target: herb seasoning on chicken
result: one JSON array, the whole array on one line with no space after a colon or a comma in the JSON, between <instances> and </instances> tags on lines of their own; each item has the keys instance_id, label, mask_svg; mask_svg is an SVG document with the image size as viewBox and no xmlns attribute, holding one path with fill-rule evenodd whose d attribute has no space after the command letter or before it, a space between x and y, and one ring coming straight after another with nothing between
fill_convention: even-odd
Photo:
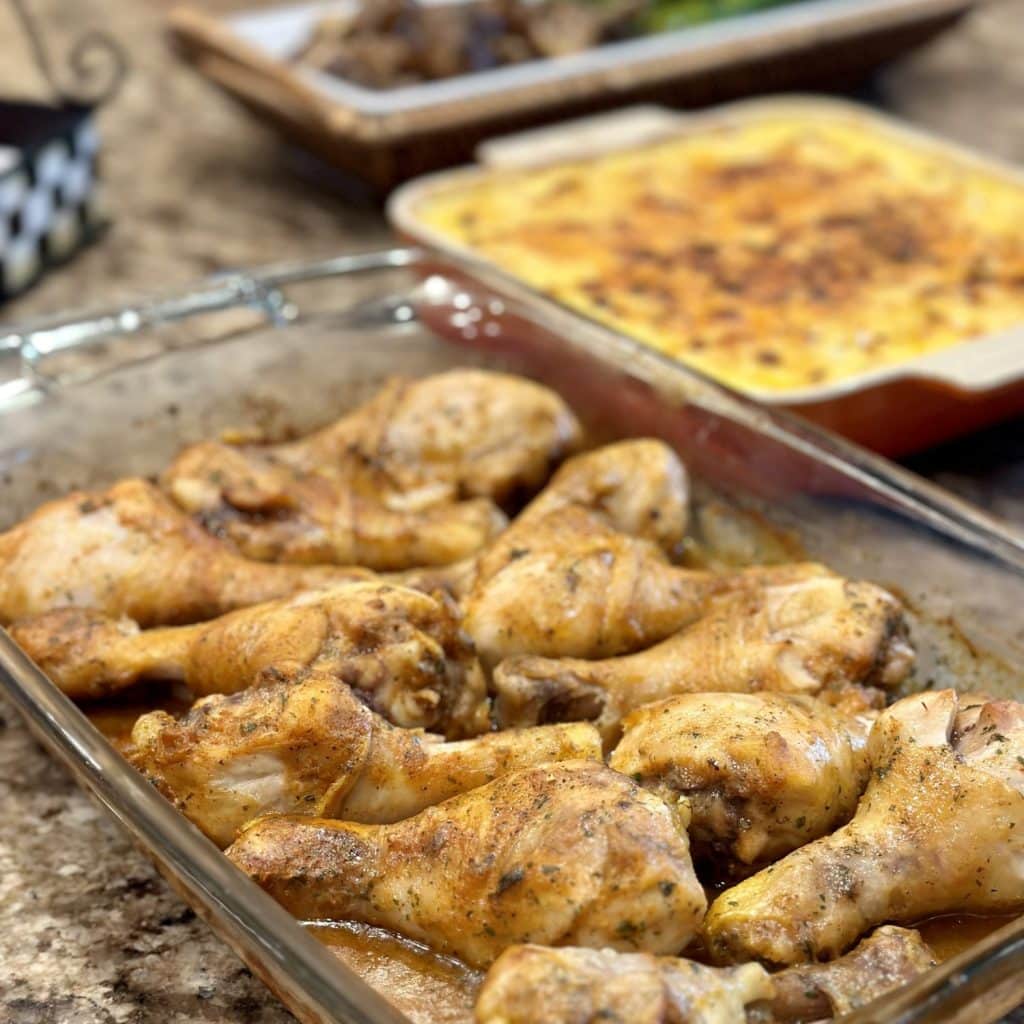
<instances>
[{"instance_id":1,"label":"herb seasoning on chicken","mask_svg":"<svg viewBox=\"0 0 1024 1024\"><path fill-rule=\"evenodd\" d=\"M0 623L68 696L104 709L111 696L144 708L122 749L132 765L267 892L298 917L374 933L360 963L445 961L452 1007L420 1016L468 1022L474 1006L478 1024L569 1024L606 1018L645 1024L779 1024L837 1016L930 968L933 954L911 926L939 913L1007 914L1024 909L1024 704L942 691L895 699L916 686L912 612L880 585L841 577L817 562L748 563L718 546L677 452L655 438L628 439L582 452L583 430L568 406L548 388L504 374L459 369L421 380L391 380L368 402L306 437L283 443L205 441L185 449L155 484L136 478L50 502L0 537ZM683 566L694 521L717 569ZM158 706L168 680L196 700Z\"/></svg>"}]
</instances>

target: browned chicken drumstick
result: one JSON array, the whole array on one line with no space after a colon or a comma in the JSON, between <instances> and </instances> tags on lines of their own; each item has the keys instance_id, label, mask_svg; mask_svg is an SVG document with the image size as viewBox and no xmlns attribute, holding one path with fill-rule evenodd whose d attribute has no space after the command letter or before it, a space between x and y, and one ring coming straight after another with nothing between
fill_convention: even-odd
<instances>
[{"instance_id":1,"label":"browned chicken drumstick","mask_svg":"<svg viewBox=\"0 0 1024 1024\"><path fill-rule=\"evenodd\" d=\"M804 575L808 578L773 583L770 575L762 576L770 584L740 587L703 604L706 614L667 640L634 655L595 661L524 656L505 660L494 674L498 724L507 727L568 720L593 720L609 743L618 738L623 717L633 709L662 698L688 692L746 692L763 690L811 695L852 685L892 688L905 679L915 660L907 639L903 608L890 594L876 586L825 575ZM787 567L777 569L781 579Z\"/></svg>"},{"instance_id":2,"label":"browned chicken drumstick","mask_svg":"<svg viewBox=\"0 0 1024 1024\"><path fill-rule=\"evenodd\" d=\"M557 760L601 759L600 739L593 727L581 723L491 734L451 744L419 731L392 726L355 697L351 689L332 675L312 672L299 680L203 698L180 721L160 710L139 717L132 732L129 758L191 820L220 846L227 846L246 822L268 812L287 812L379 823L399 821L443 800L487 783L512 770Z\"/></svg>"},{"instance_id":3,"label":"browned chicken drumstick","mask_svg":"<svg viewBox=\"0 0 1024 1024\"><path fill-rule=\"evenodd\" d=\"M905 985L936 965L935 955L916 930L884 925L877 929L847 954L833 961L790 967L771 976L775 992L770 1004L757 1004L748 1015L749 1024L799 1024L840 1017L867 1004L889 991Z\"/></svg>"},{"instance_id":4,"label":"browned chicken drumstick","mask_svg":"<svg viewBox=\"0 0 1024 1024\"><path fill-rule=\"evenodd\" d=\"M779 565L723 575L672 566L656 543L615 531L592 512L574 505L509 529L479 560L478 576L463 602L466 628L475 642L481 661L489 668L519 653L550 657L600 658L640 650L669 636L703 616L713 595L766 582L800 579L826 572L815 564Z\"/></svg>"},{"instance_id":5,"label":"browned chicken drumstick","mask_svg":"<svg viewBox=\"0 0 1024 1024\"><path fill-rule=\"evenodd\" d=\"M684 825L676 810L619 774L593 761L569 761L514 772L392 825L370 825L288 816L262 818L248 827L228 850L228 856L294 915L309 920L347 919L389 928L477 966L489 965L506 947L529 941L665 953L684 948L705 913L705 895L693 872Z\"/></svg>"},{"instance_id":6,"label":"browned chicken drumstick","mask_svg":"<svg viewBox=\"0 0 1024 1024\"><path fill-rule=\"evenodd\" d=\"M552 391L523 379L485 371L458 370L417 381L392 380L375 398L337 422L295 443L235 446L209 441L187 448L164 473L162 485L183 508L200 516L205 525L231 539L248 557L274 561L355 563L385 570L456 561L482 548L504 525L504 518L493 503L541 485L552 467L579 444L579 426L565 403Z\"/></svg>"},{"instance_id":7,"label":"browned chicken drumstick","mask_svg":"<svg viewBox=\"0 0 1024 1024\"><path fill-rule=\"evenodd\" d=\"M424 500L423 495L389 494L375 465L354 464L341 475L315 471L300 473L286 465L269 460L255 472L252 457L240 448L208 441L185 450L164 476L165 485L183 508L202 500L193 481L200 478L231 481L223 486L226 498L214 511L202 511L197 518L208 531L231 540L249 559L304 564L358 564L384 571L422 565L443 565L462 559L481 549L507 525L504 514L487 498L453 501Z\"/></svg>"},{"instance_id":8,"label":"browned chicken drumstick","mask_svg":"<svg viewBox=\"0 0 1024 1024\"><path fill-rule=\"evenodd\" d=\"M58 608L76 606L115 616L126 616L144 626L201 621L237 608L340 582L373 578L367 569L267 565L242 558L227 545L210 536L172 504L157 488L141 479L124 479L103 493L76 492L48 503L0 537L0 624Z\"/></svg>"},{"instance_id":9,"label":"browned chicken drumstick","mask_svg":"<svg viewBox=\"0 0 1024 1024\"><path fill-rule=\"evenodd\" d=\"M554 512L571 507L586 509L611 528L626 535L652 541L668 554L676 552L684 538L688 521L689 481L685 468L676 453L661 440L641 438L614 443L572 457L558 469L544 488L515 519L510 532L525 531ZM490 575L485 566L484 575Z\"/></svg>"},{"instance_id":10,"label":"browned chicken drumstick","mask_svg":"<svg viewBox=\"0 0 1024 1024\"><path fill-rule=\"evenodd\" d=\"M670 565L656 544L617 532L585 509L567 508L524 526L513 527L480 559L476 582L464 602L467 630L473 638L483 663L490 667L512 654L531 652L536 654L598 656L636 649L661 638L697 616L707 596L706 574L691 574Z\"/></svg>"},{"instance_id":11,"label":"browned chicken drumstick","mask_svg":"<svg viewBox=\"0 0 1024 1024\"><path fill-rule=\"evenodd\" d=\"M76 609L59 610L12 626L12 637L65 692L76 698L105 696L143 678L182 680L195 695L226 693L294 678L306 670L330 674L354 688L370 706L394 723L411 728L424 727L456 737L484 733L489 727L485 680L450 600L378 581L344 584L238 610L204 623L140 631L133 622L107 618Z\"/></svg>"},{"instance_id":12,"label":"browned chicken drumstick","mask_svg":"<svg viewBox=\"0 0 1024 1024\"><path fill-rule=\"evenodd\" d=\"M757 568L741 573L715 574L683 569L671 564L667 554L678 550L686 532L689 481L678 456L660 440L640 439L617 443L570 458L502 535L477 557L471 584L457 580L466 613L466 627L486 668L516 654L598 658L636 651L659 641L703 615L712 595L762 582L798 579L827 572L821 565L802 564Z\"/></svg>"},{"instance_id":13,"label":"browned chicken drumstick","mask_svg":"<svg viewBox=\"0 0 1024 1024\"><path fill-rule=\"evenodd\" d=\"M525 652L597 656L631 650L665 636L693 614L688 575L669 565L665 552L677 549L684 537L688 511L688 484L685 470L675 453L661 441L641 439L611 445L570 458L501 536L477 557L472 586L465 598L467 625L487 666L510 654Z\"/></svg>"},{"instance_id":14,"label":"browned chicken drumstick","mask_svg":"<svg viewBox=\"0 0 1024 1024\"><path fill-rule=\"evenodd\" d=\"M746 1006L770 999L774 990L769 974L756 963L724 968L709 967L691 960L645 953L619 953L611 949L557 948L521 944L505 951L489 970L476 1000L475 1015L476 1024L589 1024L602 1021L619 1024L746 1024Z\"/></svg>"},{"instance_id":15,"label":"browned chicken drumstick","mask_svg":"<svg viewBox=\"0 0 1024 1024\"><path fill-rule=\"evenodd\" d=\"M734 861L742 865L770 862L843 824L852 816L867 780L866 740L874 715L846 716L816 699L801 695L777 694L714 693L681 695L643 706L625 719L623 737L609 759L609 765L661 796L687 799L692 815L689 831L695 854L714 863L720 870Z\"/></svg>"},{"instance_id":16,"label":"browned chicken drumstick","mask_svg":"<svg viewBox=\"0 0 1024 1024\"><path fill-rule=\"evenodd\" d=\"M935 965L934 956L915 930L884 926L845 956L834 962L789 968L771 976L757 963L717 969L686 959L580 948L552 948L534 945L515 946L502 954L489 970L478 995L475 1010L476 1024L577 1024L600 1021L636 1024L791 1024L824 1020L847 1013L910 981Z\"/></svg>"},{"instance_id":17,"label":"browned chicken drumstick","mask_svg":"<svg viewBox=\"0 0 1024 1024\"><path fill-rule=\"evenodd\" d=\"M351 458L383 467L397 492L411 494L425 487L446 487L452 496L487 497L501 503L519 491L531 492L542 485L555 465L581 443L580 425L558 393L522 377L478 369L455 369L418 380L392 378L371 400L336 422L291 444L250 447L255 456L268 455L303 472L346 463Z\"/></svg>"},{"instance_id":18,"label":"browned chicken drumstick","mask_svg":"<svg viewBox=\"0 0 1024 1024\"><path fill-rule=\"evenodd\" d=\"M770 964L794 964L838 956L873 926L886 922L912 922L943 913L998 913L1024 910L1024 705L1012 701L968 702L949 689L905 698L880 714L867 743L872 777L850 824L801 848L717 897L705 922L705 943L715 961L729 963L754 959Z\"/></svg>"}]
</instances>

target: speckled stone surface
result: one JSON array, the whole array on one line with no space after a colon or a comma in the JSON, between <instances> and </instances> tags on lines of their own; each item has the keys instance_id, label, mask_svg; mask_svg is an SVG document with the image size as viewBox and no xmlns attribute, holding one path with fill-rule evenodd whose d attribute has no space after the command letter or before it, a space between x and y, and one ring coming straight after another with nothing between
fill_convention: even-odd
<instances>
[{"instance_id":1,"label":"speckled stone surface","mask_svg":"<svg viewBox=\"0 0 1024 1024\"><path fill-rule=\"evenodd\" d=\"M167 888L146 861L33 742L8 706L0 698L0 1023L5 1024L278 1024L293 1019ZM165 5L155 0L38 0L32 8L52 17L53 33L59 43L86 26L103 26L126 42L136 71L103 125L108 144L107 172L117 226L105 242L3 313L6 320L183 282L219 268L370 246L388 237L377 213L353 207L299 182L280 158L274 140L168 58L159 31ZM879 81L877 93L887 108L1006 157L1024 161L1024 0L1011 0L987 8L933 46L889 71ZM988 434L984 445L962 445L923 460L920 467L1024 526L1024 423ZM29 76L18 67L11 26L0 18L0 93L23 88Z\"/></svg>"},{"instance_id":2,"label":"speckled stone surface","mask_svg":"<svg viewBox=\"0 0 1024 1024\"><path fill-rule=\"evenodd\" d=\"M82 794L65 771L38 748L8 704L0 701L0 1021L6 1024L188 1024L195 1022L278 1024L294 1020L238 960L170 890L101 810Z\"/></svg>"}]
</instances>

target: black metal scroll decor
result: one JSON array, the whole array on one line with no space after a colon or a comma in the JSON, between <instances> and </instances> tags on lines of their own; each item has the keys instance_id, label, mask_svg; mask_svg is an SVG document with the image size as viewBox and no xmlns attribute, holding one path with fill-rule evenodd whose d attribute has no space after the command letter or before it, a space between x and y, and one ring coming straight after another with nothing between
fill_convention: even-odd
<instances>
[{"instance_id":1,"label":"black metal scroll decor","mask_svg":"<svg viewBox=\"0 0 1024 1024\"><path fill-rule=\"evenodd\" d=\"M128 69L128 59L122 47L111 36L99 31L91 31L74 41L66 57L66 69L58 71L46 42L34 17L28 9L27 0L9 0L23 31L38 69L59 102L70 105L93 107L101 106L116 94Z\"/></svg>"}]
</instances>

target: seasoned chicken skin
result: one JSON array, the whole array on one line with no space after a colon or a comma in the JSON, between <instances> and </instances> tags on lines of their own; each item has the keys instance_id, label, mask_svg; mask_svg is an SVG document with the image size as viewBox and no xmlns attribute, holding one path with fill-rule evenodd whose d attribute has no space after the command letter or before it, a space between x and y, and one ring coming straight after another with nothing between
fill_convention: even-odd
<instances>
[{"instance_id":1,"label":"seasoned chicken skin","mask_svg":"<svg viewBox=\"0 0 1024 1024\"><path fill-rule=\"evenodd\" d=\"M485 665L492 666L510 655L525 653L600 657L636 649L661 639L698 615L709 593L707 576L673 568L655 544L614 531L589 511L571 506L532 523L526 528L513 527L481 558L476 583L464 601L466 626Z\"/></svg>"},{"instance_id":2,"label":"seasoned chicken skin","mask_svg":"<svg viewBox=\"0 0 1024 1024\"><path fill-rule=\"evenodd\" d=\"M642 707L625 718L623 735L608 764L662 797L687 799L692 816L689 833L696 855L719 862L725 857L747 865L774 860L844 823L852 816L867 779L866 730L858 719L848 719L821 702L803 695L718 693L681 695Z\"/></svg>"},{"instance_id":3,"label":"seasoned chicken skin","mask_svg":"<svg viewBox=\"0 0 1024 1024\"><path fill-rule=\"evenodd\" d=\"M113 616L126 616L143 625L196 622L238 608L338 582L369 578L373 574L358 568L274 566L247 560L201 529L170 502L158 489L141 479L124 479L103 493L76 492L45 505L0 537L0 623L6 623L57 608L77 605Z\"/></svg>"},{"instance_id":4,"label":"seasoned chicken skin","mask_svg":"<svg viewBox=\"0 0 1024 1024\"><path fill-rule=\"evenodd\" d=\"M554 948L532 945L516 946L504 952L490 968L478 995L475 1011L477 1024L574 1024L602 1020L647 1024L779 1024L819 1021L841 1016L910 981L935 966L935 957L916 931L887 925L878 929L847 955L830 963L794 966L771 976L758 964L714 968L681 958L578 948Z\"/></svg>"},{"instance_id":5,"label":"seasoned chicken skin","mask_svg":"<svg viewBox=\"0 0 1024 1024\"><path fill-rule=\"evenodd\" d=\"M503 501L519 490L536 490L553 466L579 444L579 427L571 412L554 392L523 379L484 371L458 370L417 381L393 380L373 399L334 424L291 444L234 446L208 441L185 450L163 475L162 484L184 509L200 515L207 525L232 539L247 556L258 559L303 562L353 562L381 569L453 562L480 549L505 523L492 501Z\"/></svg>"},{"instance_id":6,"label":"seasoned chicken skin","mask_svg":"<svg viewBox=\"0 0 1024 1024\"><path fill-rule=\"evenodd\" d=\"M689 483L685 468L676 453L662 441L655 439L636 439L619 442L571 457L559 468L545 487L515 519L514 530L526 529L554 512L570 507L582 508L594 514L610 528L630 536L651 541L670 554L678 549L685 536L688 519Z\"/></svg>"},{"instance_id":7,"label":"seasoned chicken skin","mask_svg":"<svg viewBox=\"0 0 1024 1024\"><path fill-rule=\"evenodd\" d=\"M519 943L570 944L662 953L681 950L701 923L706 898L693 872L685 830L685 815L599 763L574 761L511 772L488 784L391 825L361 825L325 819L268 817L251 824L228 850L228 856L294 915L306 919L349 919L389 928L477 966L487 966L506 948Z\"/></svg>"},{"instance_id":8,"label":"seasoned chicken skin","mask_svg":"<svg viewBox=\"0 0 1024 1024\"><path fill-rule=\"evenodd\" d=\"M872 927L885 922L904 923L943 913L994 913L1024 910L1024 705L1004 700L962 707L955 691L947 690L907 697L880 714L867 744L872 776L852 821L834 833L811 843L717 897L705 923L705 940L710 953L719 963L753 959L768 963L791 964L838 956Z\"/></svg>"},{"instance_id":9,"label":"seasoned chicken skin","mask_svg":"<svg viewBox=\"0 0 1024 1024\"><path fill-rule=\"evenodd\" d=\"M600 658L643 649L702 617L712 596L737 588L744 589L759 580L800 578L824 572L818 565L773 566L730 575L687 570L671 565L657 544L613 530L594 512L572 505L525 524L516 523L481 556L476 581L464 601L466 630L471 634L482 662L490 668L507 658L523 654L552 657Z\"/></svg>"},{"instance_id":10,"label":"seasoned chicken skin","mask_svg":"<svg viewBox=\"0 0 1024 1024\"><path fill-rule=\"evenodd\" d=\"M385 471L373 463L354 462L342 472L301 471L269 459L259 466L245 449L216 442L202 442L183 451L164 476L164 486L183 508L213 505L200 509L199 520L210 533L229 539L248 559L305 564L358 564L378 570L391 570L424 565L445 565L476 553L506 526L505 516L488 498L448 501L446 488L441 501L431 489L414 494L391 493ZM209 499L196 481L211 481Z\"/></svg>"},{"instance_id":11,"label":"seasoned chicken skin","mask_svg":"<svg viewBox=\"0 0 1024 1024\"><path fill-rule=\"evenodd\" d=\"M435 729L451 736L475 735L489 728L485 681L461 626L456 607L446 598L380 582L361 582L340 585L238 610L204 623L139 631L136 624L74 609L59 610L12 627L12 637L65 692L74 698L103 697L143 678L180 679L197 695L227 693L295 677L307 670L331 674L354 688L369 705L397 725Z\"/></svg>"},{"instance_id":12,"label":"seasoned chicken skin","mask_svg":"<svg viewBox=\"0 0 1024 1024\"><path fill-rule=\"evenodd\" d=\"M445 485L453 496L486 497L502 503L517 492L534 491L544 483L554 466L580 445L580 425L562 398L550 389L522 377L478 369L456 369L418 380L393 378L374 398L344 418L294 443L271 447L273 456L296 469L307 470L345 463L350 457L384 466L396 491L412 495L423 487ZM269 454L265 445L258 453Z\"/></svg>"},{"instance_id":13,"label":"seasoned chicken skin","mask_svg":"<svg viewBox=\"0 0 1024 1024\"><path fill-rule=\"evenodd\" d=\"M541 572L540 562L553 562L552 576L568 572L577 557L583 557L591 541L581 540L582 555L575 553L569 531L576 525L584 535L591 533L617 541L620 534L652 542L665 551L677 551L685 535L688 512L688 481L684 467L673 451L659 440L624 441L573 457L563 464L542 492L517 516L509 528L477 555L446 566L405 571L405 582L422 590L443 588L463 600L479 582L481 592L485 583L500 573L506 574L495 584L496 594L485 593L483 600L510 600L516 587L510 585L510 564L532 555L514 570L524 576ZM572 600L585 607L594 593L575 580ZM666 562L660 551L637 544L635 557L642 560L649 551L651 560ZM521 614L521 609L511 605L512 614ZM621 543L629 551L629 540Z\"/></svg>"},{"instance_id":14,"label":"seasoned chicken skin","mask_svg":"<svg viewBox=\"0 0 1024 1024\"><path fill-rule=\"evenodd\" d=\"M499 666L494 676L496 718L503 727L582 719L595 721L608 743L618 738L623 717L635 708L672 695L694 692L738 692L767 691L811 695L852 685L892 688L906 677L914 663L901 604L878 586L808 572L800 579L801 566L781 567L755 575L739 574L740 583L728 576L704 588L733 586L735 590L703 603L694 600L692 618L706 611L696 622L655 646L630 656L595 661L526 657L510 658ZM796 578L785 582L787 568Z\"/></svg>"},{"instance_id":15,"label":"seasoned chicken skin","mask_svg":"<svg viewBox=\"0 0 1024 1024\"><path fill-rule=\"evenodd\" d=\"M709 596L735 586L738 578L684 570L671 565L665 553L677 550L686 532L689 481L677 455L660 440L640 439L611 445L570 458L502 535L477 557L474 582L463 599L467 626L485 666L492 667L506 657L527 653L557 657L604 657L638 650L671 634L701 614ZM793 566L770 570L787 578L824 570L816 566Z\"/></svg>"},{"instance_id":16,"label":"seasoned chicken skin","mask_svg":"<svg viewBox=\"0 0 1024 1024\"><path fill-rule=\"evenodd\" d=\"M445 742L433 734L395 727L377 719L371 755L358 779L340 803L323 811L324 816L347 821L387 824L411 817L423 809L489 783L510 771L547 763L574 760L602 761L600 737L589 723L572 723L490 733L469 739Z\"/></svg>"},{"instance_id":17,"label":"seasoned chicken skin","mask_svg":"<svg viewBox=\"0 0 1024 1024\"><path fill-rule=\"evenodd\" d=\"M501 536L477 557L473 586L466 597L467 625L487 665L511 654L524 652L598 656L632 649L654 641L674 629L687 611L678 607L685 590L663 552L677 549L684 537L688 512L688 481L684 467L670 447L657 440L631 440L571 457Z\"/></svg>"},{"instance_id":18,"label":"seasoned chicken skin","mask_svg":"<svg viewBox=\"0 0 1024 1024\"><path fill-rule=\"evenodd\" d=\"M893 926L885 926L877 929L847 954L829 963L800 965L788 968L772 976L775 993L770 1003L756 1006L750 1015L750 1024L795 1024L839 1017L867 1004L889 991L907 984L936 965L935 956L916 930Z\"/></svg>"},{"instance_id":19,"label":"seasoned chicken skin","mask_svg":"<svg viewBox=\"0 0 1024 1024\"><path fill-rule=\"evenodd\" d=\"M476 1024L587 1024L602 1021L636 1024L746 1024L745 1007L773 996L773 981L761 966L754 964L719 969L676 957L657 957L647 953L620 953L610 949L552 948L536 945L521 945L505 951L490 968L479 992L475 1008Z\"/></svg>"},{"instance_id":20,"label":"seasoned chicken skin","mask_svg":"<svg viewBox=\"0 0 1024 1024\"><path fill-rule=\"evenodd\" d=\"M507 732L449 744L421 731L394 727L361 702L336 676L313 672L296 681L203 698L180 721L160 710L139 717L131 734L130 760L198 827L220 846L227 846L250 819L273 811L320 815L365 822L394 822L457 794L485 784L511 770L547 762L601 758L600 740L592 726L577 724Z\"/></svg>"}]
</instances>

